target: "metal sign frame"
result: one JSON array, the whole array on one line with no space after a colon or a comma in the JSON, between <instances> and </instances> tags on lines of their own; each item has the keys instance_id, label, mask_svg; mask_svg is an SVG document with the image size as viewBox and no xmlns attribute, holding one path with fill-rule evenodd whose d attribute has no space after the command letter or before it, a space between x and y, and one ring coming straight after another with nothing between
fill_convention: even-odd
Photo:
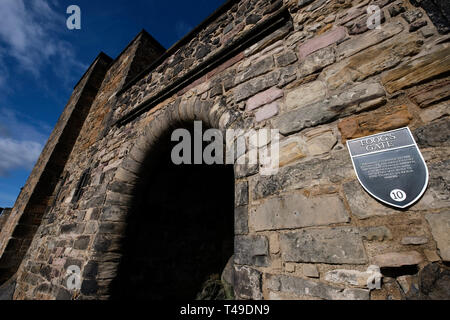
<instances>
[{"instance_id":1,"label":"metal sign frame","mask_svg":"<svg viewBox=\"0 0 450 320\"><path fill-rule=\"evenodd\" d=\"M391 206L403 209L410 206L419 200L426 190L429 182L429 172L425 161L409 128L409 126L397 129L383 132L372 135L349 140L346 143L352 162L352 164L359 182L365 190L367 192L373 197L379 201L388 205ZM355 158L356 158L394 151L414 147L418 154L418 158L424 166L425 176L425 180L417 196L406 203L399 204L407 199L406 193L401 189L395 189L391 190L390 195L393 201L381 197L373 192L371 187L366 185L366 184L360 176L359 171L355 162ZM409 143L404 145L389 147L383 150L371 151L363 152L358 154L354 145L355 143L359 143L363 140L371 139L378 136L391 135L396 132L407 133L407 136L403 137L406 140L410 139ZM394 199L393 195L401 200L403 195L405 198L403 201Z\"/></svg>"}]
</instances>

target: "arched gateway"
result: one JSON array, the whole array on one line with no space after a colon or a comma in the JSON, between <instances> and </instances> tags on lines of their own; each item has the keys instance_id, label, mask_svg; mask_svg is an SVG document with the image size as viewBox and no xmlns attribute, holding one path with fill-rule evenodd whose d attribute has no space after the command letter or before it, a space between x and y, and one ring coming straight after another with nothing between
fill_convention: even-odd
<instances>
[{"instance_id":1,"label":"arched gateway","mask_svg":"<svg viewBox=\"0 0 450 320\"><path fill-rule=\"evenodd\" d=\"M234 169L233 165L217 164L174 164L171 158L172 149L177 143L170 140L174 129L187 128L194 137L193 121L199 118L194 110L181 110L194 116L180 116L179 106L173 105L152 121L160 123L157 129L151 125L131 151L122 168L127 172L136 173L123 178L119 170L111 185L113 190L123 195L123 201L116 206L125 208L129 211L124 218L126 224L125 231L121 228L116 229L116 235L122 239L120 263L117 268L117 275L111 286L111 299L180 299L211 298L224 299L233 297L233 278L228 275L232 269L232 258L234 250ZM208 117L203 117L203 125L218 125ZM105 265L99 264L99 273L104 268L112 268L111 264ZM194 155L193 143L189 154Z\"/></svg>"}]
</instances>

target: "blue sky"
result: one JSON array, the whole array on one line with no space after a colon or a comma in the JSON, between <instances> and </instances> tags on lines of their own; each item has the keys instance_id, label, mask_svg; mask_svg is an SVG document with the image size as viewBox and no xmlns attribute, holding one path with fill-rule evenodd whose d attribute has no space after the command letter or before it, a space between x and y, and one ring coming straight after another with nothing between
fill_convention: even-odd
<instances>
[{"instance_id":1,"label":"blue sky","mask_svg":"<svg viewBox=\"0 0 450 320\"><path fill-rule=\"evenodd\" d=\"M0 0L0 207L12 207L21 188L24 184L57 120L69 98L74 86L99 52L103 51L114 59L119 54L141 29L145 29L167 49L192 29L222 4L224 0L163 1L155 0ZM81 30L68 30L66 26L66 8L71 5L78 5L81 9Z\"/></svg>"}]
</instances>

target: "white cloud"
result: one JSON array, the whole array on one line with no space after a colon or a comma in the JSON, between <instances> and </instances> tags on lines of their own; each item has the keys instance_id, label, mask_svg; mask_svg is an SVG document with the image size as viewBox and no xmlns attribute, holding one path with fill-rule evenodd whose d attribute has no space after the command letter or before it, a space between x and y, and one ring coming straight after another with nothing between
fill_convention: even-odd
<instances>
[{"instance_id":1,"label":"white cloud","mask_svg":"<svg viewBox=\"0 0 450 320\"><path fill-rule=\"evenodd\" d=\"M47 64L52 65L56 71L61 70L62 66L64 70L78 68L84 69L86 66L78 61L75 56L73 48L70 43L61 40L59 36L65 29L65 11L57 12L45 0L0 0L0 68L5 65L4 61L6 56L13 59L18 63L19 70L32 73L35 77L39 77L41 72ZM66 72L55 72L65 81L70 81ZM0 81L5 82L5 79L0 79Z\"/></svg>"},{"instance_id":2,"label":"white cloud","mask_svg":"<svg viewBox=\"0 0 450 320\"><path fill-rule=\"evenodd\" d=\"M43 145L39 143L32 141L20 141L12 139L6 138L0 138L0 176L4 176L11 170L18 169L16 168L32 169L41 152Z\"/></svg>"},{"instance_id":3,"label":"white cloud","mask_svg":"<svg viewBox=\"0 0 450 320\"><path fill-rule=\"evenodd\" d=\"M20 113L8 108L0 108L0 138L8 138L21 141L30 140L40 143L45 143L52 129L49 125L41 121L36 120L26 114Z\"/></svg>"},{"instance_id":4,"label":"white cloud","mask_svg":"<svg viewBox=\"0 0 450 320\"><path fill-rule=\"evenodd\" d=\"M28 116L6 108L0 108L0 176L6 176L11 170L20 169L32 169L39 156L42 149L51 131L50 127L44 123L35 120Z\"/></svg>"}]
</instances>

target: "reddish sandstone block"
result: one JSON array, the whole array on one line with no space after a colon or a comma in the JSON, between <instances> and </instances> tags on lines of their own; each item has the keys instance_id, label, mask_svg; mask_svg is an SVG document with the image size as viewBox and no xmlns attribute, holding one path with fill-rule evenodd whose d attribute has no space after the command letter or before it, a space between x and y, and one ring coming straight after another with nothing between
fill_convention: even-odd
<instances>
[{"instance_id":1,"label":"reddish sandstone block","mask_svg":"<svg viewBox=\"0 0 450 320\"><path fill-rule=\"evenodd\" d=\"M255 120L256 122L260 122L264 120L268 119L278 114L279 106L278 108L278 103L274 102L275 103L268 104L263 107L256 112L255 115Z\"/></svg>"},{"instance_id":2,"label":"reddish sandstone block","mask_svg":"<svg viewBox=\"0 0 450 320\"><path fill-rule=\"evenodd\" d=\"M264 105L272 102L277 99L282 97L283 95L283 90L279 89L275 87L272 87L272 88L257 94L249 99L246 104L248 112L249 111L258 108Z\"/></svg>"},{"instance_id":3,"label":"reddish sandstone block","mask_svg":"<svg viewBox=\"0 0 450 320\"><path fill-rule=\"evenodd\" d=\"M324 34L314 38L306 42L299 47L299 59L303 59L310 54L318 50L328 46L346 37L346 29L343 27L339 27Z\"/></svg>"}]
</instances>

